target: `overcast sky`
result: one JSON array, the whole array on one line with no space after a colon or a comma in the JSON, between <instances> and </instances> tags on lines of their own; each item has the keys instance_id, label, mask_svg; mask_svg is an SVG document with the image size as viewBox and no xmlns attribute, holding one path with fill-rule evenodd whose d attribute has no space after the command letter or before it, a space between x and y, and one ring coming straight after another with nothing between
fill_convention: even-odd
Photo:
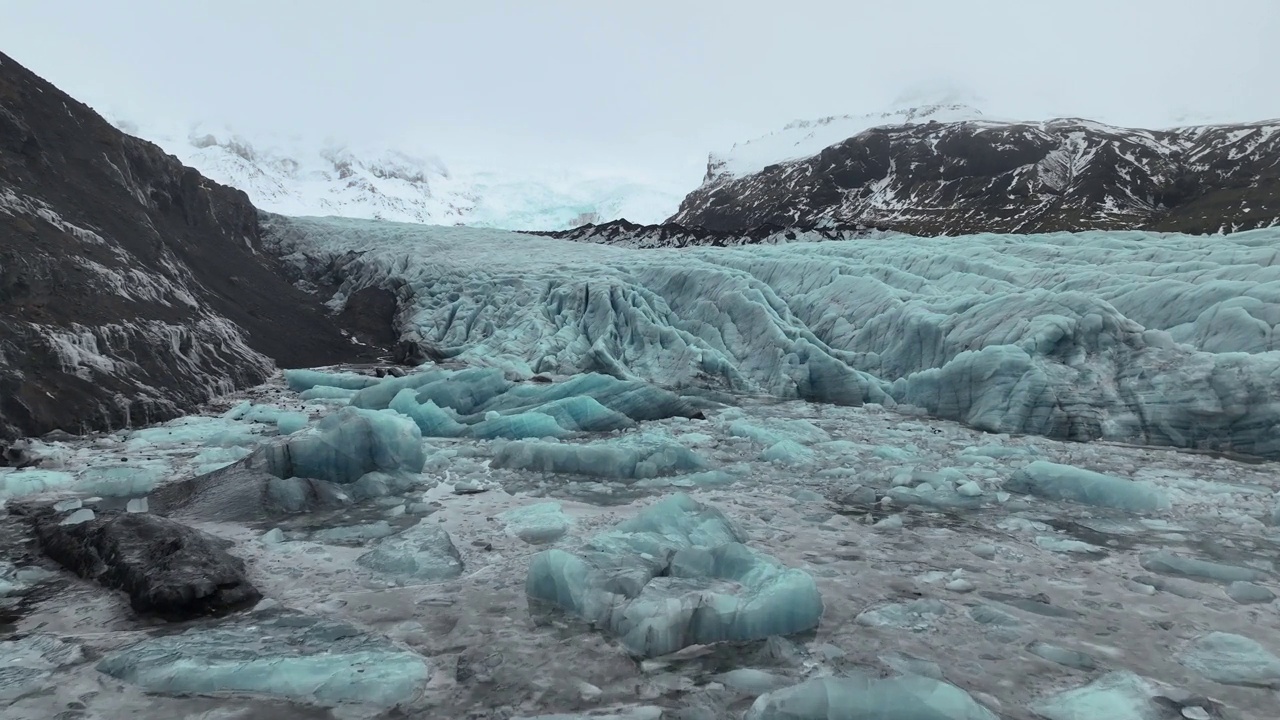
<instances>
[{"instance_id":1,"label":"overcast sky","mask_svg":"<svg viewBox=\"0 0 1280 720\"><path fill-rule=\"evenodd\" d=\"M523 166L544 163L698 182L708 152L770 131L794 119L882 111L901 99L927 101L948 93L978 98L987 114L1032 119L1069 114L1134 125L1167 124L1180 114L1235 121L1280 117L1279 0L699 0L383 0L357 1L198 0L3 0L0 49L85 102L148 122L213 121L242 129L370 139L431 149L448 163Z\"/></svg>"}]
</instances>

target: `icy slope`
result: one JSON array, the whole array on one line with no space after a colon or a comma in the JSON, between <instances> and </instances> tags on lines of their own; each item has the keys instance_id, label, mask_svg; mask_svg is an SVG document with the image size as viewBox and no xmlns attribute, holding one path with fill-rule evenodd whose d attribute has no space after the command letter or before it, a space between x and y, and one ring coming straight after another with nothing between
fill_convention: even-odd
<instances>
[{"instance_id":1,"label":"icy slope","mask_svg":"<svg viewBox=\"0 0 1280 720\"><path fill-rule=\"evenodd\" d=\"M880 113L832 116L810 121L800 120L788 124L780 131L755 139L736 144L729 152L711 154L708 163L707 180L726 180L748 176L760 172L770 165L802 159L815 155L825 149L874 127L918 125L932 122L947 123L986 119L979 110L962 104L935 104Z\"/></svg>"},{"instance_id":2,"label":"icy slope","mask_svg":"<svg viewBox=\"0 0 1280 720\"><path fill-rule=\"evenodd\" d=\"M1280 120L1159 130L1118 127L1077 118L1019 122L988 120L966 106L945 105L874 116L829 118L811 123L793 123L781 132L741 144L728 153L711 155L703 185L688 195L670 222L734 233L765 225L812 227L824 222L845 226L869 226L921 235L1139 229L1197 233L1228 232L1274 226L1280 221Z\"/></svg>"},{"instance_id":3,"label":"icy slope","mask_svg":"<svg viewBox=\"0 0 1280 720\"><path fill-rule=\"evenodd\" d=\"M1211 238L1130 232L920 239L892 236L849 242L645 251L483 230L276 217L266 221L267 242L299 268L324 267L343 283L335 302L375 284L396 288L401 301L400 328L465 361L502 367L512 374L598 372L675 386L699 386L824 402L906 404L989 431L1229 450L1280 458L1280 336L1280 230Z\"/></svg>"},{"instance_id":4,"label":"icy slope","mask_svg":"<svg viewBox=\"0 0 1280 720\"><path fill-rule=\"evenodd\" d=\"M536 230L557 230L588 223L625 218L639 222L655 222L674 212L687 188L602 174L548 168L533 172L497 172L475 169L459 171L434 155L374 144L362 145L269 134L248 137L229 129L200 125L184 128L143 125L116 118L115 124L126 132L151 140L210 178L245 191L258 208L288 215L338 216L421 223Z\"/></svg>"}]
</instances>

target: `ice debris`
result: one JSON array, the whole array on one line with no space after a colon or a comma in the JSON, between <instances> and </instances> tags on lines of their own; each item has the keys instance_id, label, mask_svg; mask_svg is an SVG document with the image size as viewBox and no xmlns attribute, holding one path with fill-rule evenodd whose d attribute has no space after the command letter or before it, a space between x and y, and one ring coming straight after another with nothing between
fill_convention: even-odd
<instances>
[{"instance_id":1,"label":"ice debris","mask_svg":"<svg viewBox=\"0 0 1280 720\"><path fill-rule=\"evenodd\" d=\"M506 532L530 544L543 544L555 542L565 535L574 522L564 513L561 504L556 502L544 502L512 509L503 513L498 517L506 524Z\"/></svg>"},{"instance_id":2,"label":"ice debris","mask_svg":"<svg viewBox=\"0 0 1280 720\"><path fill-rule=\"evenodd\" d=\"M423 370L403 377L376 380L354 391L316 385L305 393L346 398L353 407L370 410L392 409L413 419L425 437L471 437L479 439L512 439L560 437L579 432L606 432L634 427L637 422L677 416L696 417L699 411L689 400L650 384L591 373L578 375L558 384L516 384L507 379L500 368L478 367L455 371L438 369ZM307 377L309 383L323 378Z\"/></svg>"},{"instance_id":3,"label":"ice debris","mask_svg":"<svg viewBox=\"0 0 1280 720\"><path fill-rule=\"evenodd\" d=\"M1168 716L1151 701L1158 693L1149 681L1129 671L1115 671L1102 676L1087 685L1063 692L1038 703L1032 707L1033 711L1047 720L1091 720L1095 719L1118 720L1160 720Z\"/></svg>"},{"instance_id":4,"label":"ice debris","mask_svg":"<svg viewBox=\"0 0 1280 720\"><path fill-rule=\"evenodd\" d=\"M825 677L812 679L798 685L764 694L755 700L743 720L998 720L997 716L979 704L965 691L953 685L927 677L911 675L882 679L861 675L847 677Z\"/></svg>"},{"instance_id":5,"label":"ice debris","mask_svg":"<svg viewBox=\"0 0 1280 720\"><path fill-rule=\"evenodd\" d=\"M297 477L320 479L336 483L350 483L373 471L418 473L425 463L421 432L415 423L396 412L387 410L369 410L346 407L320 421L312 430L292 435L282 443L265 447L260 451L267 455L269 471L280 478Z\"/></svg>"},{"instance_id":6,"label":"ice debris","mask_svg":"<svg viewBox=\"0 0 1280 720\"><path fill-rule=\"evenodd\" d=\"M1280 658L1253 639L1229 633L1214 632L1195 640L1179 659L1182 664L1213 681L1225 684L1280 689Z\"/></svg>"},{"instance_id":7,"label":"ice debris","mask_svg":"<svg viewBox=\"0 0 1280 720\"><path fill-rule=\"evenodd\" d=\"M546 473L574 474L623 479L643 479L698 471L706 468L706 460L683 446L670 443L650 443L639 446L623 446L605 442L592 444L554 443L531 441L514 441L503 446L491 461L492 467L539 471Z\"/></svg>"},{"instance_id":8,"label":"ice debris","mask_svg":"<svg viewBox=\"0 0 1280 720\"><path fill-rule=\"evenodd\" d=\"M0 657L4 658L4 665L0 669L0 702L7 702L46 688L53 670L83 661L84 656L80 647L50 635L34 634L19 639L0 641Z\"/></svg>"},{"instance_id":9,"label":"ice debris","mask_svg":"<svg viewBox=\"0 0 1280 720\"><path fill-rule=\"evenodd\" d=\"M463 563L460 555L449 535L439 524L424 518L413 526L395 535L381 539L375 545L374 549L358 557L356 563L377 571L420 581L437 581L458 577L463 572Z\"/></svg>"},{"instance_id":10,"label":"ice debris","mask_svg":"<svg viewBox=\"0 0 1280 720\"><path fill-rule=\"evenodd\" d=\"M1139 561L1142 567L1149 571L1163 574L1210 580L1227 583L1240 581L1245 582L1264 580L1268 575L1262 571L1177 555L1164 550L1141 555Z\"/></svg>"},{"instance_id":11,"label":"ice debris","mask_svg":"<svg viewBox=\"0 0 1280 720\"><path fill-rule=\"evenodd\" d=\"M266 610L234 622L224 622L214 627L190 629L180 634L157 636L107 655L96 665L99 671L152 692L171 695L223 693L247 693L267 695L304 703L368 705L385 708L414 701L431 675L425 658L342 622L283 610Z\"/></svg>"},{"instance_id":12,"label":"ice debris","mask_svg":"<svg viewBox=\"0 0 1280 720\"><path fill-rule=\"evenodd\" d=\"M1124 479L1071 466L1036 460L1015 473L1004 485L1005 489L1052 499L1068 501L1135 512L1149 512L1169 509L1172 503L1165 493L1149 483Z\"/></svg>"},{"instance_id":13,"label":"ice debris","mask_svg":"<svg viewBox=\"0 0 1280 720\"><path fill-rule=\"evenodd\" d=\"M816 628L822 613L822 602L812 577L800 570L783 568L776 560L742 545L742 535L719 510L700 504L685 494L674 494L591 540L575 554L553 548L538 554L531 562L525 587L533 608L556 607L616 634L631 653L644 657L661 656L693 644L760 639Z\"/></svg>"}]
</instances>

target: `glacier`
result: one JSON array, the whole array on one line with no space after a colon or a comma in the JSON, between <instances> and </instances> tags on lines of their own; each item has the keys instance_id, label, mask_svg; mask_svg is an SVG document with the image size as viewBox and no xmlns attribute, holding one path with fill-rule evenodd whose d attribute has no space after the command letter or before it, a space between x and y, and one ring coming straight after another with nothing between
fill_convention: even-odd
<instances>
[{"instance_id":1,"label":"glacier","mask_svg":"<svg viewBox=\"0 0 1280 720\"><path fill-rule=\"evenodd\" d=\"M427 341L455 361L501 369L508 378L595 373L667 387L852 405L874 403L959 421L988 432L1037 434L1059 439L1108 441L1280 457L1280 230L1262 230L1225 236L1184 236L1129 232L917 238L878 235L861 240L764 246L638 250L467 228L444 228L351 220L269 217L265 222L268 244L299 269L325 267L339 285L332 307L366 286L394 288L402 307L397 320L403 336Z\"/></svg>"},{"instance_id":2,"label":"glacier","mask_svg":"<svg viewBox=\"0 0 1280 720\"><path fill-rule=\"evenodd\" d=\"M517 230L555 230L622 218L643 223L657 223L674 213L689 187L670 179L647 179L566 167L507 168L499 170L450 162L410 145L396 146L375 142L353 142L268 132L245 133L218 123L139 123L114 110L108 110L109 120L122 131L150 140L209 178L245 192L256 207L288 215L324 215L434 224L456 224Z\"/></svg>"}]
</instances>

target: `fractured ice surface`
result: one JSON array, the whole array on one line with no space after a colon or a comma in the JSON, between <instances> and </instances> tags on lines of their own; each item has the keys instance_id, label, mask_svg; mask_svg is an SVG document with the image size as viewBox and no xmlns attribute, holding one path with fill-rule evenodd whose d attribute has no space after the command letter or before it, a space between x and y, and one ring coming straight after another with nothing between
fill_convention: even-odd
<instances>
[{"instance_id":1,"label":"fractured ice surface","mask_svg":"<svg viewBox=\"0 0 1280 720\"><path fill-rule=\"evenodd\" d=\"M599 535L575 553L554 549L537 554L530 563L525 590L531 602L556 607L615 634L632 654L648 657L661 656L694 644L757 639L815 629L822 615L822 601L812 578L802 570L790 569L742 544L742 535L719 510L701 504L684 494L674 494L650 506L636 516Z\"/></svg>"},{"instance_id":2,"label":"fractured ice surface","mask_svg":"<svg viewBox=\"0 0 1280 720\"><path fill-rule=\"evenodd\" d=\"M911 675L882 679L861 675L847 677L830 677L816 678L792 687L767 693L757 698L743 720L998 720L997 716L979 704L962 689L935 679Z\"/></svg>"},{"instance_id":3,"label":"fractured ice surface","mask_svg":"<svg viewBox=\"0 0 1280 720\"><path fill-rule=\"evenodd\" d=\"M252 693L327 705L343 703L388 707L413 700L431 675L426 659L376 636L372 636L344 622L315 617L289 611L268 611L211 627L191 629L178 634L153 637L107 655L97 665L98 670L151 692L165 694Z\"/></svg>"},{"instance_id":4,"label":"fractured ice surface","mask_svg":"<svg viewBox=\"0 0 1280 720\"><path fill-rule=\"evenodd\" d=\"M700 384L822 402L908 404L988 431L1230 450L1280 458L1280 354L1280 260L1276 256L1277 229L1212 238L1113 231L1026 236L984 235L950 238L871 237L848 242L642 251L463 228L441 228L337 219L270 218L266 241L303 267L356 253L343 267L342 295L393 280L412 288L415 307L407 326L462 361L501 364L560 374L594 371L681 386Z\"/></svg>"}]
</instances>

